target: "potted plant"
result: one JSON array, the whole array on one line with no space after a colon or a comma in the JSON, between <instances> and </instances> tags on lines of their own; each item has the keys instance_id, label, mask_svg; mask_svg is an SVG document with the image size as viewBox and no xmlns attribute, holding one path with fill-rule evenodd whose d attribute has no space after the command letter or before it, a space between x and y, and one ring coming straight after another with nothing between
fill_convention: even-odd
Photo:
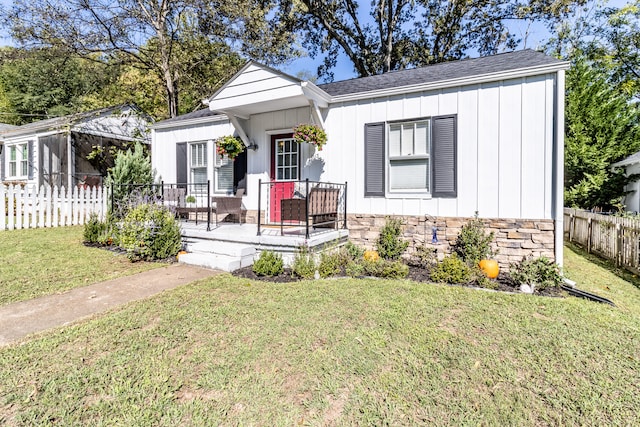
<instances>
[{"instance_id":1,"label":"potted plant","mask_svg":"<svg viewBox=\"0 0 640 427\"><path fill-rule=\"evenodd\" d=\"M229 135L218 138L215 142L217 153L222 157L226 156L233 161L238 155L244 151L245 147L241 140L239 138Z\"/></svg>"},{"instance_id":2,"label":"potted plant","mask_svg":"<svg viewBox=\"0 0 640 427\"><path fill-rule=\"evenodd\" d=\"M189 195L185 198L185 203L186 201L187 205L192 205L196 203L196 199L195 196L191 195Z\"/></svg>"},{"instance_id":3,"label":"potted plant","mask_svg":"<svg viewBox=\"0 0 640 427\"><path fill-rule=\"evenodd\" d=\"M317 125L313 124L300 124L294 128L293 139L298 143L307 143L312 144L317 147L319 151L322 151L322 147L326 144L327 140L327 136L325 131Z\"/></svg>"}]
</instances>

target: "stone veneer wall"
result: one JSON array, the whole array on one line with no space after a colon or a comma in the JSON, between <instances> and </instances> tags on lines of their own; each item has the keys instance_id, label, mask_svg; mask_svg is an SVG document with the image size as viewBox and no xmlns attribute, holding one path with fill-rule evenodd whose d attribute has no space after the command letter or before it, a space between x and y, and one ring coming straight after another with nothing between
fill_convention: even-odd
<instances>
[{"instance_id":1,"label":"stone veneer wall","mask_svg":"<svg viewBox=\"0 0 640 427\"><path fill-rule=\"evenodd\" d=\"M508 269L510 263L519 262L525 256L543 256L555 260L554 245L554 220L514 219L482 219L487 232L494 232L493 250L498 252L495 258L502 268ZM413 252L417 246L424 245L429 248L436 249L441 259L445 254L452 253L452 247L462 227L470 218L417 216L393 216L403 220L405 224L404 231L404 238L410 242L408 253ZM374 248L380 230L386 222L386 216L366 214L348 214L349 241L370 248ZM432 245L432 228L436 224L439 244Z\"/></svg>"}]
</instances>

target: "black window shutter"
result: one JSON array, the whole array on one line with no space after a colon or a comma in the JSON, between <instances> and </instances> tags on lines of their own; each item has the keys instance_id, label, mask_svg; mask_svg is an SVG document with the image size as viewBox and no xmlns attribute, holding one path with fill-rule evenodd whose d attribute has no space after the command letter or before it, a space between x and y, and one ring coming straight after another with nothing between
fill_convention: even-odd
<instances>
[{"instance_id":1,"label":"black window shutter","mask_svg":"<svg viewBox=\"0 0 640 427\"><path fill-rule=\"evenodd\" d=\"M34 144L33 140L29 140L28 143L27 149L28 153L28 179L30 180L34 178L34 167L33 163L34 151Z\"/></svg>"},{"instance_id":2,"label":"black window shutter","mask_svg":"<svg viewBox=\"0 0 640 427\"><path fill-rule=\"evenodd\" d=\"M5 177L5 159L7 158L7 154L5 152L6 147L4 146L0 146L0 181L4 181Z\"/></svg>"},{"instance_id":3,"label":"black window shutter","mask_svg":"<svg viewBox=\"0 0 640 427\"><path fill-rule=\"evenodd\" d=\"M187 142L183 143L176 143L176 183L181 184L187 184Z\"/></svg>"},{"instance_id":4,"label":"black window shutter","mask_svg":"<svg viewBox=\"0 0 640 427\"><path fill-rule=\"evenodd\" d=\"M376 197L385 197L385 139L384 135L385 125L384 123L365 124L365 196Z\"/></svg>"},{"instance_id":5,"label":"black window shutter","mask_svg":"<svg viewBox=\"0 0 640 427\"><path fill-rule=\"evenodd\" d=\"M456 115L448 116L434 117L432 120L432 148L431 152L432 172L432 197L457 197L457 136Z\"/></svg>"}]
</instances>

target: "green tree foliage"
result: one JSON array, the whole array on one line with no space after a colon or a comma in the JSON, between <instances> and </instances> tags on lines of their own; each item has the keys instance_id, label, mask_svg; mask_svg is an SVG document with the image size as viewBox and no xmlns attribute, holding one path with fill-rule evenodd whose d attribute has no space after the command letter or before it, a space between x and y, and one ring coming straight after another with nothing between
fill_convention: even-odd
<instances>
[{"instance_id":1,"label":"green tree foliage","mask_svg":"<svg viewBox=\"0 0 640 427\"><path fill-rule=\"evenodd\" d=\"M583 4L585 0L561 0L557 1L539 0L484 0L478 1L456 0L372 0L368 12L355 0L333 1L301 0L293 2L282 0L280 8L281 18L302 34L303 45L307 48L312 56L322 54L326 57L318 73L331 77L330 69L336 65L338 55L342 53L348 57L359 76L369 76L403 68L462 58L472 52L478 52L482 55L495 53L503 49L513 49L519 41L517 35L512 33L506 25L510 20L532 23L545 23L550 27L570 14L577 4Z\"/></svg>"},{"instance_id":2,"label":"green tree foliage","mask_svg":"<svg viewBox=\"0 0 640 427\"><path fill-rule=\"evenodd\" d=\"M116 155L114 167L110 170L105 183L107 187L112 189L114 205L111 210L120 212L126 210L126 201L130 199L132 195L145 197L144 196L151 191L150 186L155 182L155 170L153 170L150 157L141 143L137 142L133 150L119 151ZM140 188L134 188L130 186L134 184Z\"/></svg>"},{"instance_id":3,"label":"green tree foliage","mask_svg":"<svg viewBox=\"0 0 640 427\"><path fill-rule=\"evenodd\" d=\"M611 171L611 164L624 158L640 149L639 114L637 102L618 86L611 82L608 75L602 69L592 67L583 57L577 57L567 75L566 125L565 134L565 204L573 207L611 209L618 205L624 193L624 185L632 178L625 178L623 170Z\"/></svg>"},{"instance_id":4,"label":"green tree foliage","mask_svg":"<svg viewBox=\"0 0 640 427\"><path fill-rule=\"evenodd\" d=\"M610 83L631 96L639 97L640 91L640 0L634 0L620 8L596 8L589 11L573 22L563 24L558 30L557 35L551 43L550 48L556 55L571 59L575 57L585 57L593 67L599 69L606 74Z\"/></svg>"},{"instance_id":5,"label":"green tree foliage","mask_svg":"<svg viewBox=\"0 0 640 427\"><path fill-rule=\"evenodd\" d=\"M180 89L182 81L188 81L191 75L209 74L217 67L224 67L224 72L210 78L224 80L236 71L238 60L228 50L220 49L221 44L231 44L246 53L261 54L260 59L286 57L291 50L291 40L285 31L276 31L282 26L266 24L270 3L259 0L240 0L236 2L202 2L195 0L171 0L159 2L150 0L117 0L110 2L95 0L15 0L6 20L18 42L58 47L72 53L113 64L117 63L131 66L153 75L157 82L163 85L167 116L173 117L179 114ZM214 58L231 59L223 65L206 63L215 63ZM260 31L260 29L273 29L273 31ZM255 28L259 33L248 31Z\"/></svg>"},{"instance_id":6,"label":"green tree foliage","mask_svg":"<svg viewBox=\"0 0 640 427\"><path fill-rule=\"evenodd\" d=\"M101 89L115 80L115 76L101 64L70 57L57 49L21 49L8 47L0 49L0 102L4 115L0 117L0 121L19 125L29 122L104 106L106 101L97 95Z\"/></svg>"}]
</instances>

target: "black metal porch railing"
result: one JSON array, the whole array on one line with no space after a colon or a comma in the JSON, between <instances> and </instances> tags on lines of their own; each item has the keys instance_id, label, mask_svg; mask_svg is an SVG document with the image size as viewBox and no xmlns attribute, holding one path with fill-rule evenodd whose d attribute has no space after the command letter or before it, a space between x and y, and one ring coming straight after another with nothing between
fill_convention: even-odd
<instances>
[{"instance_id":1,"label":"black metal porch railing","mask_svg":"<svg viewBox=\"0 0 640 427\"><path fill-rule=\"evenodd\" d=\"M262 233L263 225L280 226L281 235L285 234L285 228L299 230L304 227L305 238L309 238L310 229L328 229L347 228L347 184L312 181L307 179L302 181L271 181L265 182L259 181L258 202L258 236Z\"/></svg>"},{"instance_id":2,"label":"black metal porch railing","mask_svg":"<svg viewBox=\"0 0 640 427\"><path fill-rule=\"evenodd\" d=\"M130 208L134 207L143 202L159 203L167 207L178 217L185 219L193 218L197 224L206 220L207 231L210 231L212 207L210 192L210 184L208 180L206 183L166 183L162 182L158 184L112 184L109 190L110 194L109 213L118 218L124 217Z\"/></svg>"}]
</instances>

